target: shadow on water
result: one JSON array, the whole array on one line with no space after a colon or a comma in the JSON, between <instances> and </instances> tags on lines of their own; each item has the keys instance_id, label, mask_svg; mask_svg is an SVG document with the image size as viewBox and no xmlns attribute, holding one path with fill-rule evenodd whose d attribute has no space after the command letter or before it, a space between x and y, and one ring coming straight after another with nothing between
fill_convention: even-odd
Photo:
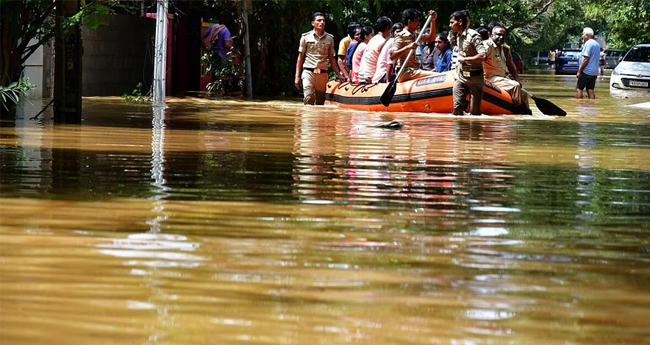
<instances>
[{"instance_id":1,"label":"shadow on water","mask_svg":"<svg viewBox=\"0 0 650 345\"><path fill-rule=\"evenodd\" d=\"M111 99L84 99L84 123L80 126L52 125L47 116L41 121L16 121L0 127L0 304L0 343L31 344L56 339L69 343L251 343L300 344L309 342L383 344L406 343L497 343L562 344L641 343L650 336L650 303L646 295L650 280L650 160L650 118L626 106L641 100L610 97L599 81L596 101L573 99L572 78L524 75L524 86L569 110L567 118L536 116L457 117L429 114L355 112L329 107L304 107L294 102L211 101L198 99L170 100L167 108L154 108ZM372 125L397 119L404 125L400 130L377 128Z\"/></svg>"}]
</instances>

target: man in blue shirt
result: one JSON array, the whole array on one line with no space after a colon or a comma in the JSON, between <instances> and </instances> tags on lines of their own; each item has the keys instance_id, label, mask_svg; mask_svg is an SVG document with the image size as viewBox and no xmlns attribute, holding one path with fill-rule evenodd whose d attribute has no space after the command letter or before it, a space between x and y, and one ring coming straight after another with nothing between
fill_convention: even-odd
<instances>
[{"instance_id":1,"label":"man in blue shirt","mask_svg":"<svg viewBox=\"0 0 650 345\"><path fill-rule=\"evenodd\" d=\"M594 39L594 33L592 29L587 27L582 31L582 36L585 43L581 52L579 62L579 68L576 76L578 79L576 89L576 98L581 99L583 98L583 91L586 87L589 99L595 99L595 95L594 90L596 81L598 74L600 51L600 46Z\"/></svg>"}]
</instances>

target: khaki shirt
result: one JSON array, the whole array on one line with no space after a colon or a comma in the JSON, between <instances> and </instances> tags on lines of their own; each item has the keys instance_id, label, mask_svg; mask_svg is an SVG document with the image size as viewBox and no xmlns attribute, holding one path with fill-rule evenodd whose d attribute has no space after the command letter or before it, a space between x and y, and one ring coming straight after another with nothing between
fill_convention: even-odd
<instances>
[{"instance_id":1,"label":"khaki shirt","mask_svg":"<svg viewBox=\"0 0 650 345\"><path fill-rule=\"evenodd\" d=\"M396 35L394 39L392 48L393 52L403 48L405 46L413 43L414 39L413 34L405 28L400 32ZM415 53L412 53L410 58L408 62L406 62L406 67L417 68L418 66L416 58ZM399 69L404 64L408 53L406 53L400 57L396 65Z\"/></svg>"},{"instance_id":2,"label":"khaki shirt","mask_svg":"<svg viewBox=\"0 0 650 345\"><path fill-rule=\"evenodd\" d=\"M512 57L512 51L510 47L506 44L505 43L502 45L506 60L506 67L507 76L512 79L512 74L509 72L513 71L517 71L517 68Z\"/></svg>"},{"instance_id":3,"label":"khaki shirt","mask_svg":"<svg viewBox=\"0 0 650 345\"><path fill-rule=\"evenodd\" d=\"M459 57L472 57L478 54L488 52L479 33L473 29L467 28L458 36ZM473 62L471 63L465 62L461 64L461 70L467 72L479 70L483 68L481 62Z\"/></svg>"},{"instance_id":4,"label":"khaki shirt","mask_svg":"<svg viewBox=\"0 0 650 345\"><path fill-rule=\"evenodd\" d=\"M505 51L502 47L498 47L495 42L490 39L483 42L487 49L486 58L483 62L484 75L487 80L494 76L505 77L508 71L507 68L507 59Z\"/></svg>"},{"instance_id":5,"label":"khaki shirt","mask_svg":"<svg viewBox=\"0 0 650 345\"><path fill-rule=\"evenodd\" d=\"M305 33L301 36L299 48L300 53L305 52L305 58L303 66L305 68L316 68L326 70L328 69L328 62L330 54L334 56L334 39L332 35L323 31L323 35L319 37L314 30Z\"/></svg>"}]
</instances>

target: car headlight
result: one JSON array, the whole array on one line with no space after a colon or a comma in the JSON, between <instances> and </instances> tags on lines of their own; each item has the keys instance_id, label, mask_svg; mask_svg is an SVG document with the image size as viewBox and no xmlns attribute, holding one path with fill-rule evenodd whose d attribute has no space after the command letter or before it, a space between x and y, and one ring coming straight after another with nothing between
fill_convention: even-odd
<instances>
[{"instance_id":1,"label":"car headlight","mask_svg":"<svg viewBox=\"0 0 650 345\"><path fill-rule=\"evenodd\" d=\"M617 69L614 69L611 74L614 75L619 75L620 74Z\"/></svg>"}]
</instances>

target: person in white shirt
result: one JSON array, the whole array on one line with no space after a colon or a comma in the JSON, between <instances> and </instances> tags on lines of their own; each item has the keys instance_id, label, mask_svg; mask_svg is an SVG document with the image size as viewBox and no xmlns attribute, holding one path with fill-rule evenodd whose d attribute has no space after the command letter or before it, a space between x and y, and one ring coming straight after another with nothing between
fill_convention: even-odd
<instances>
[{"instance_id":1,"label":"person in white shirt","mask_svg":"<svg viewBox=\"0 0 650 345\"><path fill-rule=\"evenodd\" d=\"M391 29L391 38L387 39L379 55L376 70L372 80L373 83L386 82L390 82L393 70L395 64L395 60L390 60L390 54L392 50L392 46L394 38L394 36L403 30L404 26L401 22L398 22L393 25Z\"/></svg>"},{"instance_id":2,"label":"person in white shirt","mask_svg":"<svg viewBox=\"0 0 650 345\"><path fill-rule=\"evenodd\" d=\"M360 83L371 83L377 68L378 57L390 34L392 23L391 18L382 15L377 22L377 26L379 33L372 38L368 43L366 47L360 63L358 79Z\"/></svg>"}]
</instances>

